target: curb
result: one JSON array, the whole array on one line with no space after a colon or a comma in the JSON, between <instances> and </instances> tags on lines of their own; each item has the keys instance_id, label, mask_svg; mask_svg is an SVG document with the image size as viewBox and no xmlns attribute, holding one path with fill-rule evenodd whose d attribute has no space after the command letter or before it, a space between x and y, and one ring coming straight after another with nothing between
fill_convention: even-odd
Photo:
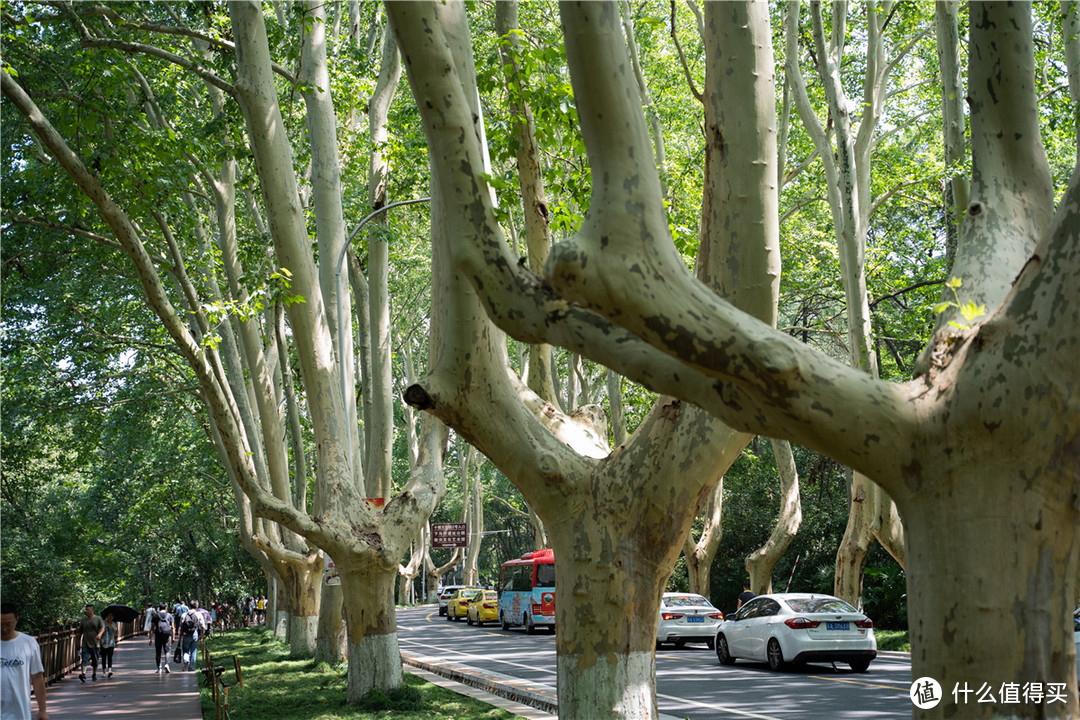
<instances>
[{"instance_id":1,"label":"curb","mask_svg":"<svg viewBox=\"0 0 1080 720\"><path fill-rule=\"evenodd\" d=\"M555 689L548 686L493 672L480 670L469 666L442 662L438 663L403 652L401 654L403 663L442 676L459 683L480 689L495 695L530 706L554 715L558 713L558 703Z\"/></svg>"},{"instance_id":2,"label":"curb","mask_svg":"<svg viewBox=\"0 0 1080 720\"><path fill-rule=\"evenodd\" d=\"M403 663L412 667L441 676L457 683L482 690L496 696L538 709L553 716L558 716L558 706L556 689L546 685L528 681L495 672L482 670L466 665L431 661L402 651L401 656ZM676 717L661 712L658 717L662 720L680 720Z\"/></svg>"}]
</instances>

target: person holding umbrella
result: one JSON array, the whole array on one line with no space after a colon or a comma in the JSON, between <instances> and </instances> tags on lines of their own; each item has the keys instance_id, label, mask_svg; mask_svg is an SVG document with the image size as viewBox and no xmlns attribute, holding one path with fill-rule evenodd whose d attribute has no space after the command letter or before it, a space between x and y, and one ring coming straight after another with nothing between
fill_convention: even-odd
<instances>
[{"instance_id":1,"label":"person holding umbrella","mask_svg":"<svg viewBox=\"0 0 1080 720\"><path fill-rule=\"evenodd\" d=\"M104 627L104 631L100 639L100 643L101 667L103 675L106 679L112 677L113 657L114 651L117 644L119 633L118 626L113 614L110 610L106 609L102 615Z\"/></svg>"}]
</instances>

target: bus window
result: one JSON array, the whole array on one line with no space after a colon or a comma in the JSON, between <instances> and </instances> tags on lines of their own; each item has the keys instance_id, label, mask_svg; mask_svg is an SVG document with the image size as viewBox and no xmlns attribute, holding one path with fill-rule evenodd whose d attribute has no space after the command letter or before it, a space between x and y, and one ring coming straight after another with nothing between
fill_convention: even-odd
<instances>
[{"instance_id":1,"label":"bus window","mask_svg":"<svg viewBox=\"0 0 1080 720\"><path fill-rule=\"evenodd\" d=\"M550 563L536 565L536 587L555 587L555 579L554 564Z\"/></svg>"},{"instance_id":2,"label":"bus window","mask_svg":"<svg viewBox=\"0 0 1080 720\"><path fill-rule=\"evenodd\" d=\"M512 590L520 592L528 592L532 590L531 579L532 566L519 566L514 569L513 578L513 585Z\"/></svg>"}]
</instances>

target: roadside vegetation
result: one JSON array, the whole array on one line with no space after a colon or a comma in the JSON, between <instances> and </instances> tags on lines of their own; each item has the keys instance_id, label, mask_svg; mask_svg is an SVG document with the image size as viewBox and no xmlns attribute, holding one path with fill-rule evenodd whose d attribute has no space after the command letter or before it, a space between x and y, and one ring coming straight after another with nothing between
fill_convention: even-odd
<instances>
[{"instance_id":1,"label":"roadside vegetation","mask_svg":"<svg viewBox=\"0 0 1080 720\"><path fill-rule=\"evenodd\" d=\"M370 692L359 705L347 705L346 663L334 666L313 661L310 657L293 657L287 644L277 639L264 627L234 629L211 639L211 655L215 662L226 666L225 678L229 685L229 712L232 717L271 720L428 720L434 718L453 718L457 720L510 720L521 717L481 701L454 692L407 673L402 687L388 693L377 690ZM201 690L203 717L207 720L215 718L215 708L210 689L205 687ZM234 654L240 660L244 687L232 687L233 679L231 658Z\"/></svg>"}]
</instances>

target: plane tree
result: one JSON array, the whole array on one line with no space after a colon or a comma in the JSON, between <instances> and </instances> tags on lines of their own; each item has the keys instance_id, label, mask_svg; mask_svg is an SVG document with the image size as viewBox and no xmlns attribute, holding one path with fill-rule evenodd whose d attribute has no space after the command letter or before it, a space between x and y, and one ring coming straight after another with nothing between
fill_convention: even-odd
<instances>
[{"instance_id":1,"label":"plane tree","mask_svg":"<svg viewBox=\"0 0 1080 720\"><path fill-rule=\"evenodd\" d=\"M1054 682L1066 685L1066 702L1045 705L957 704L949 692L937 709L916 712L921 717L971 716L1068 717L1077 714L1075 653L1069 628L1080 548L1080 368L1075 361L1080 291L1080 181L1075 174L1059 201L1040 134L1035 82L1031 7L998 3L969 4L968 78L972 165L970 193L958 241L955 273L963 278L963 295L948 305L917 378L903 383L885 382L807 347L745 311L690 272L671 241L642 109L613 5L561 5L568 64L593 180L588 216L577 232L554 246L541 279L519 266L504 244L487 196L481 142L469 101L473 72L466 44L452 38L445 8L393 4L391 12L429 140L434 195L442 195L451 239L436 243L435 263L453 263L455 283L467 279L494 323L521 340L558 343L599 360L652 388L695 403L736 429L784 438L828 454L879 484L895 501L906 528L905 550L914 675L936 677L946 687ZM433 370L412 401L466 432L512 476L521 471L523 493L556 496L564 523L577 516L627 529L647 527L655 507L615 518L567 492L565 450L537 429L527 432L533 452L503 456L486 423L471 420L467 405L449 399L478 392L476 385L438 384L439 370ZM592 672L598 666L630 667L621 649L634 644L576 646L575 616L585 608L600 618L599 601L574 596L573 575L563 571L559 598L579 600L560 622L561 695L588 674L599 695L619 682ZM496 405L494 392L484 412L501 429L543 423L543 414ZM626 578L617 613L632 613L638 594L654 594L646 578ZM477 357L492 334L477 317L464 352ZM726 91L725 101L744 110L758 96L750 83ZM750 15L744 26L771 46L768 15ZM742 204L760 200L763 192L738 168ZM762 223L775 222L774 210L765 204L739 208ZM628 707L594 701L595 716L630 714ZM726 133L707 134L709 142L729 152L739 148ZM482 381L466 372L462 378L493 385L504 382L492 363ZM772 130L764 119L743 118L763 136ZM731 25L742 3L724 3ZM624 573L625 564L601 565L604 573ZM723 20L705 33L723 31Z\"/></svg>"},{"instance_id":2,"label":"plane tree","mask_svg":"<svg viewBox=\"0 0 1080 720\"><path fill-rule=\"evenodd\" d=\"M294 6L281 25L263 15L261 3L231 4L229 18L216 13L214 6L33 6L36 16L6 17L17 31L2 74L5 120L21 116L16 149L6 157L8 172L34 171L49 177L63 192L33 208L59 232L100 243L126 254L146 302L195 377L221 459L236 484L238 504L250 512L252 539L290 589L293 650L309 652L314 646L323 549L337 562L348 619L349 697L355 701L373 687L392 688L402 681L392 597L399 563L444 490L440 464L447 431L430 417L421 424L416 471L378 515L369 510L356 430L358 411L349 411L354 363L340 363L336 342L334 263L346 241L339 183L338 121L334 118L322 2ZM298 470L303 445L292 445L283 412L297 410L283 383L293 365L315 460L309 476ZM285 58L303 58L297 75L270 59L271 46ZM283 112L278 95L304 97L303 113ZM368 432L393 418L366 416ZM87 57L90 62L65 66L70 57ZM386 473L380 468L379 490L385 493Z\"/></svg>"}]
</instances>

